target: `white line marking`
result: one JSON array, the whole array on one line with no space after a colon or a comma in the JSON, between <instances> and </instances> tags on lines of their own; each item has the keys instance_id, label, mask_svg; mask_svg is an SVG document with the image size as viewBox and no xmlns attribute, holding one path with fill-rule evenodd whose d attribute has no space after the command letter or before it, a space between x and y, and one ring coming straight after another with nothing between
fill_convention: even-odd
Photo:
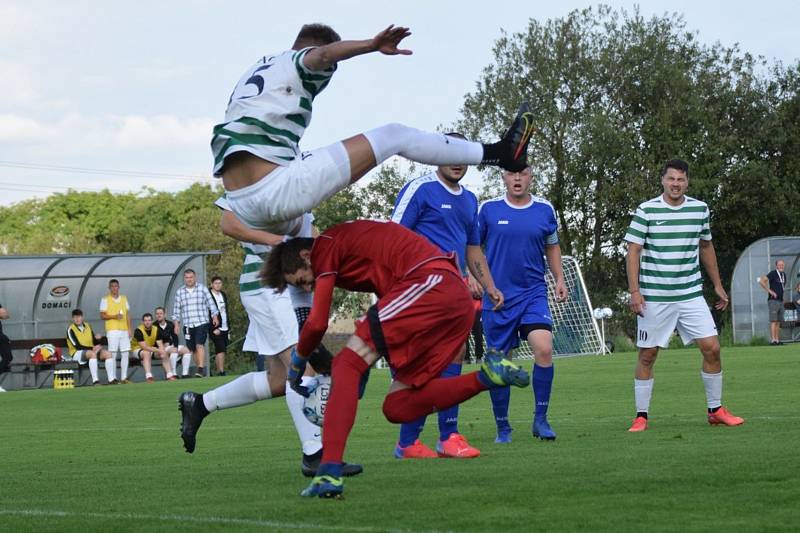
<instances>
[{"instance_id":1,"label":"white line marking","mask_svg":"<svg viewBox=\"0 0 800 533\"><path fill-rule=\"evenodd\" d=\"M343 525L342 526L297 522L282 522L269 520L229 517L216 517L212 516L202 517L174 515L158 515L131 513L120 513L76 512L36 509L0 509L0 515L30 517L82 518L87 517L106 519L153 520L168 522L175 522L205 524L222 524L256 526L264 527L279 530L293 529L337 531L402 533L413 533L413 530L383 528L379 527ZM432 533L438 533L433 530L426 530Z\"/></svg>"}]
</instances>

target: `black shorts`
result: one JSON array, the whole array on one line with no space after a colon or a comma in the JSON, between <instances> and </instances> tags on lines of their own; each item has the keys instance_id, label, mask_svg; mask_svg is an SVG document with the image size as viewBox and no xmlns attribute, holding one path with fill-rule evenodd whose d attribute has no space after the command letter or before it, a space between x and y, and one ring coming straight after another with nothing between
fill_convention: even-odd
<instances>
[{"instance_id":1,"label":"black shorts","mask_svg":"<svg viewBox=\"0 0 800 533\"><path fill-rule=\"evenodd\" d=\"M209 324L207 323L194 327L188 327L184 326L183 330L185 342L186 345L189 350L194 351L198 345L204 345L207 339L209 331Z\"/></svg>"},{"instance_id":2,"label":"black shorts","mask_svg":"<svg viewBox=\"0 0 800 533\"><path fill-rule=\"evenodd\" d=\"M214 334L212 329L212 331L210 334L210 339L214 346L214 353L219 353L226 352L227 347L229 343L229 331L220 331L219 335Z\"/></svg>"}]
</instances>

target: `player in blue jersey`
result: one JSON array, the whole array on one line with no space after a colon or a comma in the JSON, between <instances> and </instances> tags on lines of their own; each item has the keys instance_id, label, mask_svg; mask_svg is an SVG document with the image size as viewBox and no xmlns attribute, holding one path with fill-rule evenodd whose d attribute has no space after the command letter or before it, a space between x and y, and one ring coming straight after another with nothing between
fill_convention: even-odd
<instances>
[{"instance_id":1,"label":"player in blue jersey","mask_svg":"<svg viewBox=\"0 0 800 533\"><path fill-rule=\"evenodd\" d=\"M502 178L507 191L504 196L481 203L479 211L480 239L498 287L506 299L503 308L496 310L490 300L485 300L482 320L488 349L496 349L508 354L519 345L520 339L527 340L534 354L533 383L535 410L532 432L534 436L544 440L554 440L556 435L546 420L553 379L552 348L552 319L548 305L545 275L548 265L556 280L555 293L557 301L565 301L567 294L561 262L561 253L557 232L558 226L554 209L548 201L529 193L532 177L529 167L520 172L505 172ZM491 390L492 405L497 425L497 443L510 443L512 429L508 421L509 387Z\"/></svg>"},{"instance_id":2,"label":"player in blue jersey","mask_svg":"<svg viewBox=\"0 0 800 533\"><path fill-rule=\"evenodd\" d=\"M497 308L502 305L504 295L496 288L484 255L480 247L477 214L478 201L475 195L459 184L468 169L466 165L453 166L439 166L436 171L414 179L403 187L396 201L392 220L422 235L446 253L456 253L462 275L466 275L467 267L474 277L470 282L470 288L473 293L485 291L492 307ZM401 425L400 436L395 451L395 458L429 458L438 457L472 458L480 455L480 451L470 445L458 431L458 405L438 412L440 436L435 452L420 442L419 437L427 417ZM460 376L464 355L463 350L445 370L440 377ZM448 133L449 137L462 138L462 134Z\"/></svg>"}]
</instances>

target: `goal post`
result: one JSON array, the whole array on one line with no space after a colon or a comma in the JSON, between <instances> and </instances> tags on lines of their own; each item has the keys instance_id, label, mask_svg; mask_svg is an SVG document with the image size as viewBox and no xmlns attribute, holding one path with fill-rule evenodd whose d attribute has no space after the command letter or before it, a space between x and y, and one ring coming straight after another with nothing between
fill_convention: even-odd
<instances>
[{"instance_id":1,"label":"goal post","mask_svg":"<svg viewBox=\"0 0 800 533\"><path fill-rule=\"evenodd\" d=\"M553 321L553 353L554 357L600 354L605 353L598 324L594 317L591 301L577 260L571 256L562 256L562 265L568 296L565 302L558 303L555 298L555 280L549 268L545 277L548 288L548 302ZM534 359L528 342L520 342L520 346L515 351L514 359ZM474 354L474 339L470 336L468 353Z\"/></svg>"}]
</instances>

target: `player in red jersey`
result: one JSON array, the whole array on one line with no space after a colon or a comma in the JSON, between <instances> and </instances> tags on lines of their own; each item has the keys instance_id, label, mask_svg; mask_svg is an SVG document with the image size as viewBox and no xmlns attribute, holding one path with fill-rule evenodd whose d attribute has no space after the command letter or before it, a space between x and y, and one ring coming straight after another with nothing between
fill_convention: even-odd
<instances>
[{"instance_id":1,"label":"player in red jersey","mask_svg":"<svg viewBox=\"0 0 800 533\"><path fill-rule=\"evenodd\" d=\"M308 356L321 340L327 328L334 286L353 291L375 293L379 300L356 323L356 329L344 348L334 357L332 367L332 386L323 423L323 455L320 467L303 496L339 497L343 491L341 468L347 438L354 422L362 377L379 357L384 357L392 368L394 378L383 405L383 413L391 423L405 423L462 402L482 391L508 385L526 387L530 378L525 371L495 352L486 354L480 371L443 379L439 376L463 345L471 329L473 318L471 297L451 254L447 255L419 235L393 222L355 221L334 226L315 239L292 239L274 248L262 270L262 281L280 291L289 284L315 292L312 310L300 336L289 373L291 386L306 397L310 392L299 384Z\"/></svg>"}]
</instances>

